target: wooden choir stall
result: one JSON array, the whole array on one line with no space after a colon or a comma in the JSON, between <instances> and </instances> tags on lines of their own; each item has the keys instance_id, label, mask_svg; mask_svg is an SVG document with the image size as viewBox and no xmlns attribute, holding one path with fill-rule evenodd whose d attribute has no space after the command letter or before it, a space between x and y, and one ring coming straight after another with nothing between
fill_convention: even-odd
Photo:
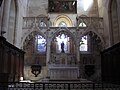
<instances>
[{"instance_id":1,"label":"wooden choir stall","mask_svg":"<svg viewBox=\"0 0 120 90\"><path fill-rule=\"evenodd\" d=\"M6 39L4 37L0 36L0 82L8 82L8 81L10 82L19 81L21 76L22 77L23 77L24 63L24 54L25 52L18 48L6 41Z\"/></svg>"}]
</instances>

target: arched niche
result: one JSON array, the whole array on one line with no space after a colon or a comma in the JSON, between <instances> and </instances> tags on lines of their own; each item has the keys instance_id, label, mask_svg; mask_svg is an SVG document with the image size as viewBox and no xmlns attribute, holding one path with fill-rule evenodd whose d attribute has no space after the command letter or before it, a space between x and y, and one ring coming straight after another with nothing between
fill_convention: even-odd
<instances>
[{"instance_id":1,"label":"arched niche","mask_svg":"<svg viewBox=\"0 0 120 90\"><path fill-rule=\"evenodd\" d=\"M69 33L64 31L59 31L61 32L57 32L52 39L51 46L51 52L54 53L62 53L62 48L61 47L62 45L60 44L64 43L64 53L75 53L75 44L73 39Z\"/></svg>"},{"instance_id":2,"label":"arched niche","mask_svg":"<svg viewBox=\"0 0 120 90\"><path fill-rule=\"evenodd\" d=\"M76 51L75 42L72 36L67 32L63 30L60 31L54 34L54 37L52 38L51 45L50 47L51 51L50 63L54 63L58 65L58 64L61 65L61 64L65 65L72 64L76 64L77 60L76 59ZM62 43L64 43L64 47L63 48Z\"/></svg>"},{"instance_id":3,"label":"arched niche","mask_svg":"<svg viewBox=\"0 0 120 90\"><path fill-rule=\"evenodd\" d=\"M23 50L26 52L24 56L24 79L28 80L32 80L36 81L35 80L37 81L46 77L47 72L46 63L46 38L45 38L43 33L36 31L34 31L30 33L25 39L23 43ZM37 76L39 77L35 77L33 73L31 73L31 65L35 65L33 64L38 64L42 66L41 73Z\"/></svg>"},{"instance_id":4,"label":"arched niche","mask_svg":"<svg viewBox=\"0 0 120 90\"><path fill-rule=\"evenodd\" d=\"M48 17L46 15L42 14L41 13L38 17L37 15L36 22L38 23L38 27L47 27L48 25Z\"/></svg>"},{"instance_id":5,"label":"arched niche","mask_svg":"<svg viewBox=\"0 0 120 90\"><path fill-rule=\"evenodd\" d=\"M103 45L103 40L101 40L101 36L100 38L96 33L92 31L89 31L85 33L80 37L80 44L81 52L83 51L90 52L95 51L92 49L95 49L99 51L100 53L101 49L102 51L104 46ZM81 49L83 48L81 46L82 46L86 49ZM93 46L95 47L97 48L93 48Z\"/></svg>"},{"instance_id":6,"label":"arched niche","mask_svg":"<svg viewBox=\"0 0 120 90\"><path fill-rule=\"evenodd\" d=\"M82 15L78 17L77 16L78 23L78 27L88 27L89 22L86 20L80 18L85 17L87 18L87 16L86 15Z\"/></svg>"},{"instance_id":7,"label":"arched niche","mask_svg":"<svg viewBox=\"0 0 120 90\"><path fill-rule=\"evenodd\" d=\"M97 73L101 73L101 66L100 68L101 64L101 57L100 53L103 49L103 43L99 35L98 36L95 32L91 31L89 31L85 33L80 37L80 48L83 44L83 48L85 46L84 43L83 41L82 43L82 40L85 41L81 38L85 38L85 39L87 42L87 50L84 50L84 48L81 52L80 50L80 62L84 67L84 71L83 71L85 75L82 77L90 80L92 80L99 81L101 77L101 75ZM96 76L93 78L91 77Z\"/></svg>"},{"instance_id":8,"label":"arched niche","mask_svg":"<svg viewBox=\"0 0 120 90\"><path fill-rule=\"evenodd\" d=\"M42 66L46 65L46 40L44 36L40 33L36 31L31 32L29 35L28 35L24 41L23 46L24 51L26 52L25 55L25 65L37 64L41 64Z\"/></svg>"},{"instance_id":9,"label":"arched niche","mask_svg":"<svg viewBox=\"0 0 120 90\"><path fill-rule=\"evenodd\" d=\"M68 16L64 15L61 15L57 16L54 22L54 26L57 27L72 27L73 25L72 21Z\"/></svg>"}]
</instances>

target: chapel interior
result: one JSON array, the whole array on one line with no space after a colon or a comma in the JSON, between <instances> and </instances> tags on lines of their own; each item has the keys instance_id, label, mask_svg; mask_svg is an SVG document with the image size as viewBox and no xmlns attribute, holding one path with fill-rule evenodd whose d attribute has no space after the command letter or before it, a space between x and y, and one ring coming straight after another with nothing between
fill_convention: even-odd
<instances>
[{"instance_id":1,"label":"chapel interior","mask_svg":"<svg viewBox=\"0 0 120 90\"><path fill-rule=\"evenodd\" d=\"M0 3L0 78L0 82L16 82L23 81L38 82L61 81L82 81L102 82L115 83L120 84L120 70L117 69L120 68L120 8L120 0L1 0Z\"/></svg>"}]
</instances>

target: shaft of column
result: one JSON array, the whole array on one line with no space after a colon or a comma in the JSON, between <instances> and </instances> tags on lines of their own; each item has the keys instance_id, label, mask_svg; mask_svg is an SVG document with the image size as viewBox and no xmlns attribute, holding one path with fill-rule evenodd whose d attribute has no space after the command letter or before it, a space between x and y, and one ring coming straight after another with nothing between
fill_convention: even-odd
<instances>
[{"instance_id":1,"label":"shaft of column","mask_svg":"<svg viewBox=\"0 0 120 90\"><path fill-rule=\"evenodd\" d=\"M9 16L10 10L11 0L4 0L3 12L2 19L1 32L1 36L7 37L8 28L9 24ZM4 34L4 35L3 36L3 34Z\"/></svg>"},{"instance_id":2,"label":"shaft of column","mask_svg":"<svg viewBox=\"0 0 120 90\"><path fill-rule=\"evenodd\" d=\"M47 56L46 54L47 58L46 63L47 65L50 60L50 44L48 42L47 47Z\"/></svg>"},{"instance_id":3,"label":"shaft of column","mask_svg":"<svg viewBox=\"0 0 120 90\"><path fill-rule=\"evenodd\" d=\"M79 40L77 40L76 43L76 53L77 59L76 57L78 63L79 61L80 63L80 53L79 44Z\"/></svg>"},{"instance_id":4,"label":"shaft of column","mask_svg":"<svg viewBox=\"0 0 120 90\"><path fill-rule=\"evenodd\" d=\"M77 48L77 62L80 62L80 53L78 45Z\"/></svg>"}]
</instances>

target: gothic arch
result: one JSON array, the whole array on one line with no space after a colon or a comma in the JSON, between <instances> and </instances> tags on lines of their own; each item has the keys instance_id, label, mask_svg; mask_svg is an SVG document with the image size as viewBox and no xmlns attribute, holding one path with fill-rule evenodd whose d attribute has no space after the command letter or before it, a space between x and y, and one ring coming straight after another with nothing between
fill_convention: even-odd
<instances>
[{"instance_id":1,"label":"gothic arch","mask_svg":"<svg viewBox=\"0 0 120 90\"><path fill-rule=\"evenodd\" d=\"M105 42L102 36L97 32L96 31L95 29L89 29L84 32L78 37L80 37L79 40L80 43L80 38L90 32L91 32L95 33L100 39L102 44L103 49L105 46Z\"/></svg>"},{"instance_id":2,"label":"gothic arch","mask_svg":"<svg viewBox=\"0 0 120 90\"><path fill-rule=\"evenodd\" d=\"M44 37L46 39L44 35L45 34L40 33L42 32L35 31L33 31L29 33L25 38L23 42L23 46L24 48L24 44L26 40L32 38L29 36L33 36L34 37L36 35L40 35Z\"/></svg>"},{"instance_id":3,"label":"gothic arch","mask_svg":"<svg viewBox=\"0 0 120 90\"><path fill-rule=\"evenodd\" d=\"M21 48L23 48L23 43L24 43L26 39L31 33L36 32L41 35L46 39L46 37L41 31L35 30L33 30L29 31L28 29L28 31L24 37L22 39L22 43Z\"/></svg>"},{"instance_id":4,"label":"gothic arch","mask_svg":"<svg viewBox=\"0 0 120 90\"><path fill-rule=\"evenodd\" d=\"M75 49L76 43L77 42L74 37L73 33L71 33L68 29L64 27L65 28L60 28L56 30L56 33L55 31L53 35L52 33L51 41L50 39L51 51L53 53L60 53L62 48L62 43L64 43L65 48L64 48L66 53L75 53Z\"/></svg>"},{"instance_id":5,"label":"gothic arch","mask_svg":"<svg viewBox=\"0 0 120 90\"><path fill-rule=\"evenodd\" d=\"M44 66L46 65L46 47L45 45L45 49L44 50L43 48L41 53L41 48L37 48L41 46L42 45L38 44L38 38L40 35L40 38L45 39L44 34L43 34L40 32L36 30L33 31L31 31L28 35L27 34L23 42L23 50L26 52L24 56L24 77L25 79L28 78L31 80L35 77L31 76L32 74L30 70L31 70L31 65L36 64L36 63L41 65ZM41 76L35 79L39 80L41 77ZM30 71L29 74L25 71ZM44 70L44 68L41 69ZM46 42L45 44L46 45ZM43 75L42 76L43 78Z\"/></svg>"},{"instance_id":6,"label":"gothic arch","mask_svg":"<svg viewBox=\"0 0 120 90\"><path fill-rule=\"evenodd\" d=\"M58 33L63 32L67 33L71 38L72 36L72 38L75 42L75 35L74 37L73 33L71 33L69 29L65 27L66 28L58 28L56 31L56 33L55 31L51 38L51 42L52 40Z\"/></svg>"}]
</instances>

